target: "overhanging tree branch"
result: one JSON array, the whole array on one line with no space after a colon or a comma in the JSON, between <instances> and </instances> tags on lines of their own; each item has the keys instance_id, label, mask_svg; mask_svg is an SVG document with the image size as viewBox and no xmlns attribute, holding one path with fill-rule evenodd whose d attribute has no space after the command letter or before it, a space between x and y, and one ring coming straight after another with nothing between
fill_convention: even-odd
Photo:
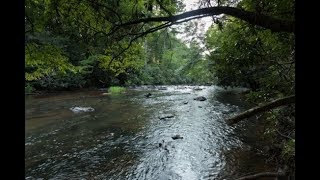
<instances>
[{"instance_id":1,"label":"overhanging tree branch","mask_svg":"<svg viewBox=\"0 0 320 180\"><path fill-rule=\"evenodd\" d=\"M118 25L121 26L125 26L137 24L141 23L154 22L176 22L176 21L192 17L196 17L201 15L203 17L224 14L229 15L240 19L246 21L251 24L260 26L271 30L275 32L285 32L294 33L294 29L295 25L294 21L283 20L274 18L270 16L265 15L243 10L238 8L221 6L219 7L215 7L203 8L191 11L186 12L178 15L162 17L152 17L135 20Z\"/></svg>"},{"instance_id":2,"label":"overhanging tree branch","mask_svg":"<svg viewBox=\"0 0 320 180\"><path fill-rule=\"evenodd\" d=\"M158 30L166 28L171 26L175 24L178 24L194 19L198 18L196 17L191 17L193 18L189 18L182 21L172 22L174 23L168 22L164 23L160 25L149 29L143 32L139 33L137 33L133 34L133 33L127 35L137 35L132 39L130 40L128 46L120 51L120 53L119 53L111 59L108 65L109 68L110 66L114 60L120 57L124 52L130 48L133 42L139 38L147 35L154 32L158 31Z\"/></svg>"},{"instance_id":3,"label":"overhanging tree branch","mask_svg":"<svg viewBox=\"0 0 320 180\"><path fill-rule=\"evenodd\" d=\"M167 27L171 26L171 23L167 22L167 23L162 24L156 27L150 29L146 31L139 34L129 41L129 42L128 46L120 51L120 53L119 53L111 59L108 65L109 68L110 66L114 60L121 56L124 52L130 48L133 42L139 38L144 36L148 34L159 30Z\"/></svg>"},{"instance_id":4,"label":"overhanging tree branch","mask_svg":"<svg viewBox=\"0 0 320 180\"><path fill-rule=\"evenodd\" d=\"M278 99L275 100L265 104L257 106L241 113L238 115L227 120L227 124L232 125L244 119L265 111L276 108L281 106L290 104L295 103L295 97L294 95L292 96L286 97Z\"/></svg>"}]
</instances>

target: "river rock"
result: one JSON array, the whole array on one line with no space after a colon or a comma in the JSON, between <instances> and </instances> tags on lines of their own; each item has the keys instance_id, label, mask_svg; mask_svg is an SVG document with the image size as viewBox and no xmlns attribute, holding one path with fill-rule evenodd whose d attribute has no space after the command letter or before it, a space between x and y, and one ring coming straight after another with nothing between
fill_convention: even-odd
<instances>
[{"instance_id":1,"label":"river rock","mask_svg":"<svg viewBox=\"0 0 320 180\"><path fill-rule=\"evenodd\" d=\"M199 91L204 90L202 88L198 87L196 88L194 88L194 90Z\"/></svg>"},{"instance_id":2,"label":"river rock","mask_svg":"<svg viewBox=\"0 0 320 180\"><path fill-rule=\"evenodd\" d=\"M182 139L184 138L179 135L176 135L171 138L174 140L178 139Z\"/></svg>"},{"instance_id":3,"label":"river rock","mask_svg":"<svg viewBox=\"0 0 320 180\"><path fill-rule=\"evenodd\" d=\"M173 118L175 116L172 114L167 114L160 116L159 119L164 120L169 118Z\"/></svg>"},{"instance_id":4,"label":"river rock","mask_svg":"<svg viewBox=\"0 0 320 180\"><path fill-rule=\"evenodd\" d=\"M148 93L144 96L148 98L152 96L152 94L150 93Z\"/></svg>"},{"instance_id":5,"label":"river rock","mask_svg":"<svg viewBox=\"0 0 320 180\"><path fill-rule=\"evenodd\" d=\"M192 94L189 92L183 92L185 93L180 93L183 94Z\"/></svg>"},{"instance_id":6,"label":"river rock","mask_svg":"<svg viewBox=\"0 0 320 180\"><path fill-rule=\"evenodd\" d=\"M167 87L159 87L158 90L167 90Z\"/></svg>"},{"instance_id":7,"label":"river rock","mask_svg":"<svg viewBox=\"0 0 320 180\"><path fill-rule=\"evenodd\" d=\"M201 101L205 101L207 99L205 97L201 96L194 98L194 100Z\"/></svg>"},{"instance_id":8,"label":"river rock","mask_svg":"<svg viewBox=\"0 0 320 180\"><path fill-rule=\"evenodd\" d=\"M93 112L94 110L94 108L90 107L73 107L69 109L71 110L71 111L75 113L86 112Z\"/></svg>"},{"instance_id":9,"label":"river rock","mask_svg":"<svg viewBox=\"0 0 320 180\"><path fill-rule=\"evenodd\" d=\"M156 86L154 85L147 85L147 88L150 89L156 89Z\"/></svg>"},{"instance_id":10,"label":"river rock","mask_svg":"<svg viewBox=\"0 0 320 180\"><path fill-rule=\"evenodd\" d=\"M170 141L169 143L165 143L164 139L163 141L162 139L162 143L159 143L159 148L161 148L169 152L168 146L169 148L170 145Z\"/></svg>"},{"instance_id":11,"label":"river rock","mask_svg":"<svg viewBox=\"0 0 320 180\"><path fill-rule=\"evenodd\" d=\"M188 104L188 101L184 101L183 104Z\"/></svg>"}]
</instances>

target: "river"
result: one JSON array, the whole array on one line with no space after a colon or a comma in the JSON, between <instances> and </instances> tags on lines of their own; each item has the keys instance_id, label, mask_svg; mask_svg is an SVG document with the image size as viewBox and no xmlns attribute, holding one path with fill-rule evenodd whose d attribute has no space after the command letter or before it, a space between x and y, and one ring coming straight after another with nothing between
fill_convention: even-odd
<instances>
[{"instance_id":1,"label":"river","mask_svg":"<svg viewBox=\"0 0 320 180\"><path fill-rule=\"evenodd\" d=\"M246 143L241 137L254 134L240 125L234 127L228 126L225 122L225 118L249 108L250 105L241 100L238 90L228 90L215 86L189 86L166 86L165 90L160 90L144 86L130 89L125 93L117 95L104 94L98 90L85 90L33 96L26 96L25 115L25 173L26 179L152 179L175 180L220 179L233 179L247 174L269 170L273 170L273 167L267 164L264 158L251 148L250 143ZM95 111L75 113L69 109L73 107L91 107ZM207 97L207 101L197 101L193 99L199 96ZM172 139L175 135L180 135L183 139ZM174 116L170 118L160 118L168 114ZM151 97L146 97L146 93L151 93Z\"/></svg>"}]
</instances>

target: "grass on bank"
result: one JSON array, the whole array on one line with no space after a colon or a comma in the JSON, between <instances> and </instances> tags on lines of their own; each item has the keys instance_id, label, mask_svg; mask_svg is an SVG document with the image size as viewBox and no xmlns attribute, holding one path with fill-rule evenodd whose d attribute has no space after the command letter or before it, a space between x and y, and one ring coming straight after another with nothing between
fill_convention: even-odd
<instances>
[{"instance_id":1,"label":"grass on bank","mask_svg":"<svg viewBox=\"0 0 320 180\"><path fill-rule=\"evenodd\" d=\"M123 93L127 90L126 89L125 87L115 86L111 86L108 90L109 93L114 94L118 94Z\"/></svg>"}]
</instances>

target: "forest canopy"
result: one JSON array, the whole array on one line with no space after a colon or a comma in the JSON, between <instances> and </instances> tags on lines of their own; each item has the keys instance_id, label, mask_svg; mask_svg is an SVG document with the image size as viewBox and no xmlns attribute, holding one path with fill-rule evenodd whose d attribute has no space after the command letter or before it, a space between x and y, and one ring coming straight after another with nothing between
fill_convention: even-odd
<instances>
[{"instance_id":1,"label":"forest canopy","mask_svg":"<svg viewBox=\"0 0 320 180\"><path fill-rule=\"evenodd\" d=\"M76 88L88 86L132 85L147 84L194 84L216 83L222 85L241 85L256 89L266 80L264 75L281 76L285 79L291 78L290 72L282 73L282 67L290 65L290 55L294 52L293 45L294 33L274 33L274 31L293 32L294 22L294 1L213 1L205 0L201 1L197 10L185 12L183 1L171 0L142 0L134 1L128 0L114 1L70 0L48 0L44 1L28 0L25 5L25 13L26 79L27 85L39 89ZM193 19L201 18L206 16L212 16L214 23L207 33L205 39L205 47L200 47L198 42L190 42L187 46L184 41L175 36L180 32L170 26L181 23L188 23ZM208 56L204 56L201 52L207 50L211 52ZM259 74L255 73L257 69L264 69ZM268 84L269 89L277 85ZM278 83L283 83L281 78Z\"/></svg>"}]
</instances>

